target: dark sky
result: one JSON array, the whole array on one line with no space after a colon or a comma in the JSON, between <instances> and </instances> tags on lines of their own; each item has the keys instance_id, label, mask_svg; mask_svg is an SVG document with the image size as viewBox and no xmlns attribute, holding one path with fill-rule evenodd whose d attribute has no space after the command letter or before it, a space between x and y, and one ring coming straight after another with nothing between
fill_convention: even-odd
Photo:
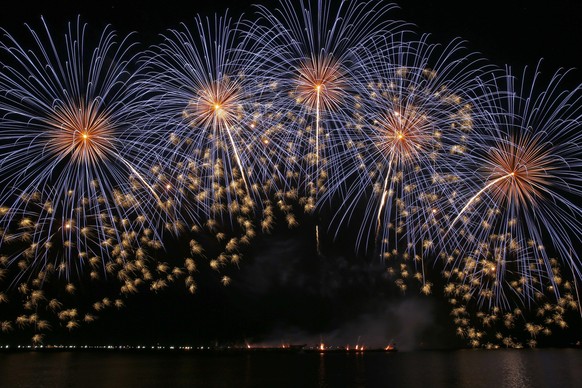
<instances>
[{"instance_id":1,"label":"dark sky","mask_svg":"<svg viewBox=\"0 0 582 388\"><path fill-rule=\"evenodd\" d=\"M339 344L355 343L360 335L370 344L380 345L394 339L410 348L423 344L427 347L446 346L454 339L444 302L435 297L420 297L413 293L404 298L395 298L393 289L386 282L382 262L348 253L350 248L329 248L324 257L317 257L313 236L313 223L307 219L300 229L292 232L276 231L271 235L259 238L233 275L233 283L228 287L222 287L213 273L202 271L198 276L200 287L197 295L189 296L180 290L172 290L158 295L150 294L131 297L123 311L107 314L94 324L61 339L72 342L190 343L239 341L243 337L250 341L277 343L283 341L311 343L321 339ZM542 2L522 1L501 1L463 2L402 0L394 17L416 24L419 31L432 33L435 41L445 42L456 37L466 38L468 48L480 52L494 63L501 65L508 63L518 68L528 65L534 66L540 58L545 58L545 67L549 72L561 67L579 67L582 63L582 6L579 0ZM11 12L3 9L0 15L0 26L16 35L23 31L22 23L28 22L38 28L40 15L45 15L49 24L57 29L80 14L90 27L98 29L110 23L120 32L137 31L143 44L155 43L157 34L182 22L190 22L196 13L210 14L230 9L231 16L252 15L253 8L241 1L162 1L156 2L84 1L13 1ZM578 84L582 76L578 70L573 77ZM277 3L273 1L257 1L266 5Z\"/></svg>"},{"instance_id":2,"label":"dark sky","mask_svg":"<svg viewBox=\"0 0 582 388\"><path fill-rule=\"evenodd\" d=\"M446 41L456 37L465 38L472 50L480 51L487 57L498 63L510 63L521 66L534 63L540 58L545 58L550 67L576 67L581 63L580 52L582 29L582 4L576 0L563 0L535 2L523 0L469 2L451 1L433 1L403 0L397 3L401 8L393 16L417 25L419 31L432 33L437 41ZM44 15L54 25L73 19L78 15L95 27L110 23L120 32L138 31L144 43L152 43L159 32L191 20L194 14L210 15L215 12L222 13L227 9L235 17L244 14L250 17L255 12L252 4L257 3L273 7L278 1L266 0L252 2L231 0L203 1L149 1L131 2L105 0L97 2L82 2L74 0L45 1L34 0L28 1L11 2L10 11L4 9L0 16L0 25L12 32L26 22L37 23L40 16Z\"/></svg>"}]
</instances>

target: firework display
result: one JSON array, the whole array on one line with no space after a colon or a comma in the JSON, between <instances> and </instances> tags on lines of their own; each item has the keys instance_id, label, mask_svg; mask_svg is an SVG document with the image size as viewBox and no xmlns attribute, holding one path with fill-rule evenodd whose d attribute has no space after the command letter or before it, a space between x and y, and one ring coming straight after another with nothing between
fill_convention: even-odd
<instances>
[{"instance_id":1,"label":"firework display","mask_svg":"<svg viewBox=\"0 0 582 388\"><path fill-rule=\"evenodd\" d=\"M547 77L539 66L522 74L502 69L466 49L459 39L442 46L391 17L393 5L382 2L283 0L276 10L257 5L256 20L233 19L227 14L206 19L199 16L159 35L159 43L142 49L129 36L121 39L107 26L93 43L81 19L69 24L63 40L56 39L44 18L39 31L27 25L31 40L24 43L2 29L0 53L0 305L15 302L20 306L0 315L1 330L30 329L33 343L41 343L54 325L71 330L95 319L104 308L123 308L131 294L180 286L189 293L196 292L199 263L205 262L225 287L257 233L269 233L278 219L287 227L296 227L303 218L316 217L314 236L319 254L319 233L329 233L331 239L351 235L354 249L384 260L391 281L400 291L439 294L448 300L457 333L473 347L535 347L539 337L568 326L568 319L580 311L578 285L582 279L582 265L579 254L582 232L582 154L582 84L566 90L563 70Z\"/></svg>"}]
</instances>

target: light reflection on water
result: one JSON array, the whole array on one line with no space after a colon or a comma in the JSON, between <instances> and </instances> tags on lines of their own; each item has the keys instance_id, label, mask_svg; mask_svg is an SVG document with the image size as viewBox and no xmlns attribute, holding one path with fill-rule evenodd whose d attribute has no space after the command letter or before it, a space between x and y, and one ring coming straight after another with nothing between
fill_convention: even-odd
<instances>
[{"instance_id":1,"label":"light reflection on water","mask_svg":"<svg viewBox=\"0 0 582 388\"><path fill-rule=\"evenodd\" d=\"M79 352L39 353L0 353L0 387L165 387L316 387L320 388L343 387L492 387L497 388L554 387L576 387L582 380L582 351L577 349L550 349L546 350L519 350L380 353L352 354L326 354L312 353L286 354L282 353L201 355L193 354Z\"/></svg>"},{"instance_id":2,"label":"light reflection on water","mask_svg":"<svg viewBox=\"0 0 582 388\"><path fill-rule=\"evenodd\" d=\"M527 370L522 357L520 357L519 353L515 352L513 353L509 353L505 358L504 366L502 370L502 374L504 378L503 383L504 386L519 388L526 388L532 386L527 375Z\"/></svg>"}]
</instances>

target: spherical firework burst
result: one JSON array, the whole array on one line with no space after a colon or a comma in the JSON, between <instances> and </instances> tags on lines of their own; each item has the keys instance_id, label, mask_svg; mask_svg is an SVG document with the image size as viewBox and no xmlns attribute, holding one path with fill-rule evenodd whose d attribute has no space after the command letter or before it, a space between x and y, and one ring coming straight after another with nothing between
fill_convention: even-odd
<instances>
[{"instance_id":1,"label":"spherical firework burst","mask_svg":"<svg viewBox=\"0 0 582 388\"><path fill-rule=\"evenodd\" d=\"M471 92L479 84L472 81L485 70L474 55L466 53L460 42L456 41L443 48L429 43L425 35L416 41L404 34L379 43L377 55L365 56L354 72L363 92L357 96L357 104L352 108L353 118L350 124L351 138L347 149L330 157L330 164L342 173L330 176L327 195L334 195L340 198L333 220L341 227L347 227L351 223L359 224L356 243L359 248L367 249L372 246L385 259L400 257L411 263L420 261L425 255L439 253L442 248L442 236L447 217L444 211L448 193L452 193L456 179L455 163L467 146L467 138L473 130L474 113ZM398 271L409 273L408 264L398 265ZM423 275L416 274L421 281Z\"/></svg>"},{"instance_id":2,"label":"spherical firework burst","mask_svg":"<svg viewBox=\"0 0 582 388\"><path fill-rule=\"evenodd\" d=\"M236 23L227 16L216 16L211 20L197 16L192 27L182 23L179 29L168 30L162 37L163 42L147 51L143 62L147 77L142 84L148 96L147 104L149 113L140 124L145 130L142 141L161 145L163 158L152 168L176 205L176 222L168 225L169 230L184 231L189 239L190 252L183 250L185 268L190 268L185 284L191 293L197 288L192 274L200 257L205 257L210 267L222 274L221 281L226 287L230 282L230 276L223 274L227 265L238 266L243 250L255 236L255 217L261 216L258 205L264 206L265 213L270 207L263 196L285 180L277 171L270 170L265 124L267 108L257 103L256 89L252 76L252 70L260 58L245 48L246 43L235 28ZM270 224L272 217L265 215L262 223Z\"/></svg>"},{"instance_id":3,"label":"spherical firework burst","mask_svg":"<svg viewBox=\"0 0 582 388\"><path fill-rule=\"evenodd\" d=\"M555 255L559 260L563 271L569 271L580 280L581 264L576 248L580 246L582 210L577 201L582 192L580 176L582 165L580 156L582 117L582 89L579 85L571 91L560 90L565 73L557 72L545 86L537 67L533 77L525 72L522 79L515 78L509 73L494 79L489 88L483 95L487 120L479 123L481 130L462 165L469 172L459 185L459 195L453 204L452 212L454 216L449 227L458 238L451 239L456 254L448 260L465 273L466 278L470 279L475 297L485 305L510 307L513 300L532 300L536 293L551 290L559 297L558 287L560 279L552 269L549 258Z\"/></svg>"},{"instance_id":4,"label":"spherical firework burst","mask_svg":"<svg viewBox=\"0 0 582 388\"><path fill-rule=\"evenodd\" d=\"M260 163L264 144L261 140L263 108L256 103L256 89L249 74L257 58L248 54L236 40L238 35L233 28L234 24L229 17L215 17L213 22L197 16L192 31L185 24L179 29L167 31L163 42L146 53L148 76L145 86L153 94L148 103L152 110L152 116L145 125L148 139L164 145L167 152L160 166L160 174L165 176L168 188L183 206L182 214L190 214L190 220L199 223L216 214L231 212L234 218L240 207L251 208L265 178L265 163Z\"/></svg>"},{"instance_id":5,"label":"spherical firework burst","mask_svg":"<svg viewBox=\"0 0 582 388\"><path fill-rule=\"evenodd\" d=\"M272 118L274 130L270 135L270 141L277 150L276 162L288 166L291 178L297 181L310 199L306 204L306 210L313 210L315 197L323 188L323 183L328 175L335 173L326 162L327 155L337 152L343 148L348 139L344 131L346 116L355 104L352 69L355 51L378 38L387 34L401 24L388 21L386 15L394 7L380 2L343 2L336 8L330 1L302 1L296 4L282 0L276 13L260 5L258 14L263 19L250 27L250 37L255 43L263 62L257 72L262 94L270 99L274 114ZM330 134L335 136L336 141L331 141Z\"/></svg>"},{"instance_id":6,"label":"spherical firework burst","mask_svg":"<svg viewBox=\"0 0 582 388\"><path fill-rule=\"evenodd\" d=\"M44 35L28 27L33 39L32 47L26 47L6 32L0 44L0 60L2 64L0 75L0 172L0 202L3 206L0 218L2 237L0 244L2 251L12 250L10 264L25 259L27 271L43 267L53 259L66 262L66 276L70 274L72 268L82 268L86 263L81 253L88 251L106 262L110 256L109 239L121 240L123 233L134 227L156 229L153 215L160 219L161 195L154 189L155 177L139 167L148 158L155 158L155 151L138 142L132 122L140 114L141 94L130 68L133 46L127 38L118 43L115 33L109 27L104 30L95 48L91 50L86 38L86 26L79 21L69 24L63 45L54 39L43 19ZM15 236L19 241L9 247L11 240Z\"/></svg>"}]
</instances>

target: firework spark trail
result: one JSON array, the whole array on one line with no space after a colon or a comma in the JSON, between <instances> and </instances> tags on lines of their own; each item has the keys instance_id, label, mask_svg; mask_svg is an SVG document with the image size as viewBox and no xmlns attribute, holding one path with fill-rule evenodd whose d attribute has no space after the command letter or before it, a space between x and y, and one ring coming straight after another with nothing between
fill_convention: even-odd
<instances>
[{"instance_id":1,"label":"firework spark trail","mask_svg":"<svg viewBox=\"0 0 582 388\"><path fill-rule=\"evenodd\" d=\"M377 218L376 236L375 240L377 241L381 228L382 224L382 219L381 217L384 206L386 202L386 199L389 193L388 188L387 190L388 183L391 167L391 163L389 163L388 172L382 188L383 193L382 194L378 211Z\"/></svg>"},{"instance_id":2,"label":"firework spark trail","mask_svg":"<svg viewBox=\"0 0 582 388\"><path fill-rule=\"evenodd\" d=\"M225 123L224 128L226 129L235 158L240 170L242 178L246 187L247 191L247 192L251 192L250 187L249 189L248 179L246 176L245 169L242 164L241 159L239 155L238 147L237 147L227 123Z\"/></svg>"},{"instance_id":3,"label":"firework spark trail","mask_svg":"<svg viewBox=\"0 0 582 388\"><path fill-rule=\"evenodd\" d=\"M480 197L482 193L486 192L490 187L505 179L513 177L516 173L512 172L508 174L495 179L490 182L482 189L478 192L471 198L468 201L464 207L460 210L458 214L455 218L450 224L448 229L447 234L451 231L459 219L471 204L475 201ZM444 237L446 237L446 233L445 235Z\"/></svg>"},{"instance_id":4,"label":"firework spark trail","mask_svg":"<svg viewBox=\"0 0 582 388\"><path fill-rule=\"evenodd\" d=\"M317 92L316 103L316 119L315 117L316 130L315 139L316 143L315 148L316 165L315 167L317 172L319 169L319 144L320 132L319 127L320 123L320 101L321 85L316 85Z\"/></svg>"}]
</instances>

